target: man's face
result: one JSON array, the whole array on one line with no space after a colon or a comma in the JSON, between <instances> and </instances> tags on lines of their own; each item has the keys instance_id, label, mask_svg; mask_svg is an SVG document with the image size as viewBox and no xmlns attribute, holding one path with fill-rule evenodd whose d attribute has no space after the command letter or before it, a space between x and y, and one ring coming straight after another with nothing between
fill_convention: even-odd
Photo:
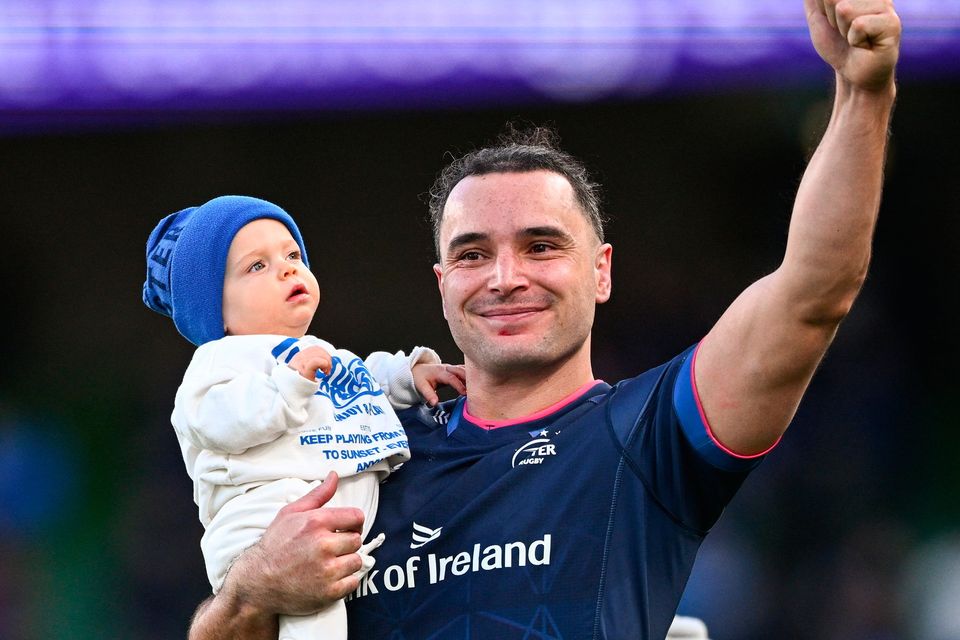
<instances>
[{"instance_id":1,"label":"man's face","mask_svg":"<svg viewBox=\"0 0 960 640\"><path fill-rule=\"evenodd\" d=\"M284 224L274 219L258 219L247 224L234 236L228 252L223 291L223 315L227 335L269 334L302 337L306 332L319 303L319 286L314 276L302 261L299 247Z\"/></svg>"},{"instance_id":2,"label":"man's face","mask_svg":"<svg viewBox=\"0 0 960 640\"><path fill-rule=\"evenodd\" d=\"M596 305L609 299L611 246L600 242L577 203L572 187L564 177L547 170L517 173L497 173L468 177L457 184L448 197L440 230L440 263L434 266L442 298L444 314L454 339L464 354L466 363L497 376L558 366L580 353L589 360L589 339Z\"/></svg>"}]
</instances>

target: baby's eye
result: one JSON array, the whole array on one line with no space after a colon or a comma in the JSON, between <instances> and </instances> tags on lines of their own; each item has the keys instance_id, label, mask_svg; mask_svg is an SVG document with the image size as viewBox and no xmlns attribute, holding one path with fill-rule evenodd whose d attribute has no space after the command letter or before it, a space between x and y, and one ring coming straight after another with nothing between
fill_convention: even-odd
<instances>
[{"instance_id":1,"label":"baby's eye","mask_svg":"<svg viewBox=\"0 0 960 640\"><path fill-rule=\"evenodd\" d=\"M289 260L300 260L301 258L301 253L299 250L295 250L290 252L287 256L288 261Z\"/></svg>"},{"instance_id":2,"label":"baby's eye","mask_svg":"<svg viewBox=\"0 0 960 640\"><path fill-rule=\"evenodd\" d=\"M257 261L249 267L248 272L256 272L261 270L265 268L265 264L261 261Z\"/></svg>"}]
</instances>

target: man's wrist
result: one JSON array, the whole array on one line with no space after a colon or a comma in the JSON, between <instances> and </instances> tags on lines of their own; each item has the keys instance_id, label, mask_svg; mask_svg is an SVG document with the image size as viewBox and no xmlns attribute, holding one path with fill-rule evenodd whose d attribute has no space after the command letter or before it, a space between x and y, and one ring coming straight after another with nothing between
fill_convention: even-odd
<instances>
[{"instance_id":1,"label":"man's wrist","mask_svg":"<svg viewBox=\"0 0 960 640\"><path fill-rule=\"evenodd\" d=\"M849 101L862 106L872 105L879 109L890 110L896 100L897 90L895 79L892 74L886 82L877 86L869 87L862 87L854 84L836 72L836 103L841 104Z\"/></svg>"},{"instance_id":2,"label":"man's wrist","mask_svg":"<svg viewBox=\"0 0 960 640\"><path fill-rule=\"evenodd\" d=\"M274 640L279 632L278 616L264 611L241 598L236 597L228 591L222 591L201 605L195 615L190 628L189 640L224 640L241 638L247 640Z\"/></svg>"},{"instance_id":3,"label":"man's wrist","mask_svg":"<svg viewBox=\"0 0 960 640\"><path fill-rule=\"evenodd\" d=\"M854 135L864 135L870 137L881 136L885 141L889 136L889 126L896 100L897 88L892 76L887 86L876 89L865 89L854 86L837 75L836 93L831 116L831 128L839 127Z\"/></svg>"},{"instance_id":4,"label":"man's wrist","mask_svg":"<svg viewBox=\"0 0 960 640\"><path fill-rule=\"evenodd\" d=\"M208 604L208 609L213 609L209 616L204 612L198 612L206 618L222 623L229 622L226 627L222 627L227 634L222 637L255 638L275 638L278 631L278 613L265 607L263 601L250 593L244 586L256 583L246 579L246 573L252 565L254 573L263 569L259 560L259 547L255 545L241 555L230 568L220 591ZM210 636L216 638L221 636Z\"/></svg>"}]
</instances>

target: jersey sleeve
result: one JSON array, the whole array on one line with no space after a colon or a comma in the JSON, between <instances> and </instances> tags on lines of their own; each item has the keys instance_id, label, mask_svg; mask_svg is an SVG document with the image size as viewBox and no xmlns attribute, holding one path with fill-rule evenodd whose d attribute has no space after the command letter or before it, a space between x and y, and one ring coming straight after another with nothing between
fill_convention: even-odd
<instances>
[{"instance_id":1,"label":"jersey sleeve","mask_svg":"<svg viewBox=\"0 0 960 640\"><path fill-rule=\"evenodd\" d=\"M420 403L422 399L415 386L412 371L413 366L420 363L433 364L439 364L441 360L434 350L426 347L416 346L408 356L402 350L393 354L386 352L372 352L363 363L374 377L390 403L395 410L402 410Z\"/></svg>"},{"instance_id":2,"label":"jersey sleeve","mask_svg":"<svg viewBox=\"0 0 960 640\"><path fill-rule=\"evenodd\" d=\"M657 503L676 521L700 534L710 529L751 470L759 464L764 456L739 456L723 447L712 435L697 399L693 370L694 346L668 363L643 375L619 383L611 400L610 425L632 471Z\"/></svg>"},{"instance_id":3,"label":"jersey sleeve","mask_svg":"<svg viewBox=\"0 0 960 640\"><path fill-rule=\"evenodd\" d=\"M240 453L251 447L274 440L290 428L302 425L307 419L308 406L319 385L316 381L307 380L285 364L278 364L271 354L250 341L226 339L201 346L195 354L177 391L172 421L179 435L198 448L232 454Z\"/></svg>"},{"instance_id":4,"label":"jersey sleeve","mask_svg":"<svg viewBox=\"0 0 960 640\"><path fill-rule=\"evenodd\" d=\"M752 455L741 455L727 448L715 437L701 405L696 385L695 367L698 344L683 361L673 389L673 406L679 420L680 426L688 442L701 457L717 468L733 472L753 469L759 460L775 447L777 442L765 451Z\"/></svg>"}]
</instances>

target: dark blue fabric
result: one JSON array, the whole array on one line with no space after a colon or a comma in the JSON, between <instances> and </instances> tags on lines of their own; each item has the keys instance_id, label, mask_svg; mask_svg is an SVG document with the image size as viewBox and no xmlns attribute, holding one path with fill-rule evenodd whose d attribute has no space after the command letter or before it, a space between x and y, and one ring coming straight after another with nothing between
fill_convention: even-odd
<instances>
[{"instance_id":1,"label":"dark blue fabric","mask_svg":"<svg viewBox=\"0 0 960 640\"><path fill-rule=\"evenodd\" d=\"M377 640L565 638L571 640L598 638L662 639L667 631L703 538L757 460L733 473L716 467L690 447L672 400L675 383L690 384L677 376L690 350L663 366L611 387L601 382L576 401L541 419L487 431L459 415L456 429L447 434L448 411L463 410L451 402L439 410L416 408L399 413L411 445L412 459L382 485L380 506L372 533L386 532L388 541L376 553L377 565L348 603L350 637Z\"/></svg>"}]
</instances>

